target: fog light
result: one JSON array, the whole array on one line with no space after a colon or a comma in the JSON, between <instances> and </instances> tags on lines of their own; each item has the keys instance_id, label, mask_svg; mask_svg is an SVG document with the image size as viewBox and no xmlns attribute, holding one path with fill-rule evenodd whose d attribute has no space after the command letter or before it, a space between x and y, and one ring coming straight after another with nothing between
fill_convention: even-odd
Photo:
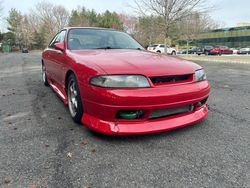
<instances>
[{"instance_id":1,"label":"fog light","mask_svg":"<svg viewBox=\"0 0 250 188\"><path fill-rule=\"evenodd\" d=\"M144 111L140 110L123 110L118 112L116 117L119 119L139 119L143 117L144 113Z\"/></svg>"}]
</instances>

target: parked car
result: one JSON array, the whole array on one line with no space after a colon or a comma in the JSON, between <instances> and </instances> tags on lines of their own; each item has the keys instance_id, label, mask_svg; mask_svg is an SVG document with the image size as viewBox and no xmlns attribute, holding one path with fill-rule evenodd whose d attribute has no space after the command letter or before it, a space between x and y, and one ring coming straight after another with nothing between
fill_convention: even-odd
<instances>
[{"instance_id":1,"label":"parked car","mask_svg":"<svg viewBox=\"0 0 250 188\"><path fill-rule=\"evenodd\" d=\"M176 53L181 54L192 54L194 52L190 49L181 49Z\"/></svg>"},{"instance_id":2,"label":"parked car","mask_svg":"<svg viewBox=\"0 0 250 188\"><path fill-rule=\"evenodd\" d=\"M191 54L197 54L198 47L192 47L189 52Z\"/></svg>"},{"instance_id":3,"label":"parked car","mask_svg":"<svg viewBox=\"0 0 250 188\"><path fill-rule=\"evenodd\" d=\"M29 53L28 48L22 48L22 53Z\"/></svg>"},{"instance_id":4,"label":"parked car","mask_svg":"<svg viewBox=\"0 0 250 188\"><path fill-rule=\"evenodd\" d=\"M52 40L46 49L42 52L42 76L43 82L47 87L49 84L67 106L68 105L70 115L75 122L82 123L93 130L105 134L127 135L132 134L146 134L171 130L192 124L204 118L208 115L208 109L206 105L210 90L210 86L204 70L201 66L191 62L177 58L151 53L145 50L139 43L126 33L110 29L88 28L81 28L66 28L59 32Z\"/></svg>"},{"instance_id":5,"label":"parked car","mask_svg":"<svg viewBox=\"0 0 250 188\"><path fill-rule=\"evenodd\" d=\"M233 54L238 54L238 53L240 49L241 48L231 48L229 49L233 51Z\"/></svg>"},{"instance_id":6,"label":"parked car","mask_svg":"<svg viewBox=\"0 0 250 188\"><path fill-rule=\"evenodd\" d=\"M210 50L209 55L216 55L229 54L233 54L233 51L226 46L215 46L214 48Z\"/></svg>"},{"instance_id":7,"label":"parked car","mask_svg":"<svg viewBox=\"0 0 250 188\"><path fill-rule=\"evenodd\" d=\"M150 46L147 48L148 51L160 53L165 53L165 45L163 44L154 44ZM168 46L167 47L167 54L172 55L176 55L176 49L172 48Z\"/></svg>"},{"instance_id":8,"label":"parked car","mask_svg":"<svg viewBox=\"0 0 250 188\"><path fill-rule=\"evenodd\" d=\"M197 55L206 54L204 55L209 55L211 50L213 49L213 46L200 46L202 47L197 47L197 53L196 51Z\"/></svg>"},{"instance_id":9,"label":"parked car","mask_svg":"<svg viewBox=\"0 0 250 188\"><path fill-rule=\"evenodd\" d=\"M241 48L238 52L238 54L250 54L250 47L246 47L248 48Z\"/></svg>"},{"instance_id":10,"label":"parked car","mask_svg":"<svg viewBox=\"0 0 250 188\"><path fill-rule=\"evenodd\" d=\"M179 49L177 52L177 54L186 54L187 52L187 50L185 49Z\"/></svg>"}]
</instances>

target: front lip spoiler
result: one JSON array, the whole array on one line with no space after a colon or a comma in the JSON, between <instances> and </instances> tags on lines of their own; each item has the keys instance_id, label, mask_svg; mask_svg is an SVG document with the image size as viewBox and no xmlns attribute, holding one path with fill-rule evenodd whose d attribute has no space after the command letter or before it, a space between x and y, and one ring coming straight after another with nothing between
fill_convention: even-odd
<instances>
[{"instance_id":1,"label":"front lip spoiler","mask_svg":"<svg viewBox=\"0 0 250 188\"><path fill-rule=\"evenodd\" d=\"M196 111L171 117L157 119L153 120L149 120L140 122L110 122L102 120L90 115L86 114L83 115L82 119L82 123L91 129L97 132L108 135L130 135L149 134L153 133L170 131L179 128L198 122L204 118L208 115L208 109L206 105L203 105L200 109L196 110Z\"/></svg>"}]
</instances>

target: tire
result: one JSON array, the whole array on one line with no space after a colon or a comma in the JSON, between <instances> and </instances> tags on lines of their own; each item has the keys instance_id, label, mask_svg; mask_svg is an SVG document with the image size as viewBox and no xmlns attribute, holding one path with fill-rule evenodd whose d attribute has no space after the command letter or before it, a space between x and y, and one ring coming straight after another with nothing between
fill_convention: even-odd
<instances>
[{"instance_id":1,"label":"tire","mask_svg":"<svg viewBox=\"0 0 250 188\"><path fill-rule=\"evenodd\" d=\"M47 78L46 69L43 63L42 64L42 79L45 86L49 86L49 84Z\"/></svg>"},{"instance_id":2,"label":"tire","mask_svg":"<svg viewBox=\"0 0 250 188\"><path fill-rule=\"evenodd\" d=\"M174 56L176 55L176 52L174 51L170 54Z\"/></svg>"},{"instance_id":3,"label":"tire","mask_svg":"<svg viewBox=\"0 0 250 188\"><path fill-rule=\"evenodd\" d=\"M159 51L158 49L157 53L161 53L160 49Z\"/></svg>"},{"instance_id":4,"label":"tire","mask_svg":"<svg viewBox=\"0 0 250 188\"><path fill-rule=\"evenodd\" d=\"M77 80L74 74L71 74L68 79L67 82L67 87L68 105L69 111L72 118L76 123L81 123L81 121L83 113L83 107L81 99L81 97L79 89Z\"/></svg>"}]
</instances>

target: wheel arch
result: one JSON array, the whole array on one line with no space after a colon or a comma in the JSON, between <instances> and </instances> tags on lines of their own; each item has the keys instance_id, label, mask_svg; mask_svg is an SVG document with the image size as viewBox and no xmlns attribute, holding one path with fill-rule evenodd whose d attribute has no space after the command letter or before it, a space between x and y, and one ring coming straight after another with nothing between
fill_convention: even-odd
<instances>
[{"instance_id":1,"label":"wheel arch","mask_svg":"<svg viewBox=\"0 0 250 188\"><path fill-rule=\"evenodd\" d=\"M67 92L68 83L68 79L71 74L73 74L77 79L77 77L74 71L70 69L66 72L65 77L65 89Z\"/></svg>"}]
</instances>

